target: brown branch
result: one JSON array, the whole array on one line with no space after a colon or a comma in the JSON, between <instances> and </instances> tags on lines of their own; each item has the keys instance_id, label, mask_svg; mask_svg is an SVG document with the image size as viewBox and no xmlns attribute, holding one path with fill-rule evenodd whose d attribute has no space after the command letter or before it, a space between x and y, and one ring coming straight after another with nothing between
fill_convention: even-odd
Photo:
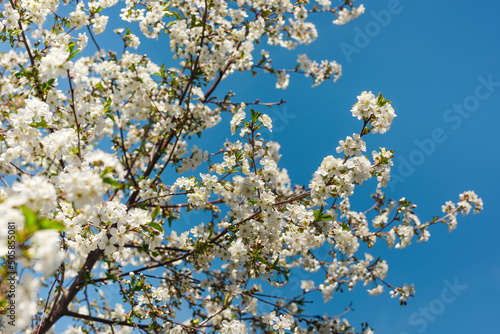
<instances>
[{"instance_id":1,"label":"brown branch","mask_svg":"<svg viewBox=\"0 0 500 334\"><path fill-rule=\"evenodd\" d=\"M29 46L27 37L23 28L21 18L18 21L18 25L21 32L21 36L29 57L33 69L36 69L35 59L33 55ZM45 97L44 97L40 88L39 78L37 76L33 75L33 77L38 95L43 101L45 101ZM17 8L14 1L13 0L9 0L10 4L11 4L12 8L17 10Z\"/></svg>"},{"instance_id":2,"label":"brown branch","mask_svg":"<svg viewBox=\"0 0 500 334\"><path fill-rule=\"evenodd\" d=\"M72 78L68 69L67 72L69 84L71 95L71 106L76 126L78 141L78 154L77 154L81 161L81 146L80 129L80 125L77 118L75 105L74 94L74 89L72 83Z\"/></svg>"},{"instance_id":3,"label":"brown branch","mask_svg":"<svg viewBox=\"0 0 500 334\"><path fill-rule=\"evenodd\" d=\"M121 321L110 320L93 316L87 315L82 314L71 311L67 310L64 315L85 320L103 323L103 324L112 325L125 326L143 329L146 330L149 328L149 325L139 324L132 324L127 322Z\"/></svg>"},{"instance_id":4,"label":"brown branch","mask_svg":"<svg viewBox=\"0 0 500 334\"><path fill-rule=\"evenodd\" d=\"M257 105L271 107L275 105L278 106L282 104L286 103L286 101L282 99L278 102L262 102L261 103L259 99L257 99L253 102L242 102L246 105ZM225 104L228 105L238 106L242 103L241 102L221 101L204 101L207 103L211 103L219 105Z\"/></svg>"},{"instance_id":5,"label":"brown branch","mask_svg":"<svg viewBox=\"0 0 500 334\"><path fill-rule=\"evenodd\" d=\"M87 30L88 28L89 33L94 44L98 50L99 51L101 51L101 49L98 44L94 37L93 33L91 32L90 25L87 25Z\"/></svg>"},{"instance_id":6,"label":"brown branch","mask_svg":"<svg viewBox=\"0 0 500 334\"><path fill-rule=\"evenodd\" d=\"M32 333L35 334L42 334L47 333L54 324L63 316L68 312L68 306L74 299L77 294L86 284L86 273L91 271L95 264L103 254L103 250L97 249L90 252L84 264L77 274L75 279L72 284L68 289L64 289L64 287L60 287L63 291L61 299L54 306L48 316L41 321L35 328Z\"/></svg>"}]
</instances>

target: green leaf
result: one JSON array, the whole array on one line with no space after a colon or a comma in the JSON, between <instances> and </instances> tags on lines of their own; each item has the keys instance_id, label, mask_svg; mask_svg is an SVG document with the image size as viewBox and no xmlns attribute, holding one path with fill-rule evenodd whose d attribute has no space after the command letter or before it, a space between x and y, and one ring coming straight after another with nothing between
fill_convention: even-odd
<instances>
[{"instance_id":1,"label":"green leaf","mask_svg":"<svg viewBox=\"0 0 500 334\"><path fill-rule=\"evenodd\" d=\"M30 124L30 126L38 128L48 128L48 125L44 119L43 118L41 122L39 122Z\"/></svg>"},{"instance_id":2,"label":"green leaf","mask_svg":"<svg viewBox=\"0 0 500 334\"><path fill-rule=\"evenodd\" d=\"M104 107L104 112L106 113L110 108L112 101L112 99L108 97L108 100L107 98L106 103Z\"/></svg>"},{"instance_id":3,"label":"green leaf","mask_svg":"<svg viewBox=\"0 0 500 334\"><path fill-rule=\"evenodd\" d=\"M159 214L161 209L159 205L157 205L153 212L151 216L154 219Z\"/></svg>"},{"instance_id":4,"label":"green leaf","mask_svg":"<svg viewBox=\"0 0 500 334\"><path fill-rule=\"evenodd\" d=\"M324 214L322 215L318 218L318 221L333 220L334 220L333 217L329 216L331 215Z\"/></svg>"},{"instance_id":5,"label":"green leaf","mask_svg":"<svg viewBox=\"0 0 500 334\"><path fill-rule=\"evenodd\" d=\"M70 55L68 59L68 60L74 58L80 51L81 50L77 49L73 51Z\"/></svg>"},{"instance_id":6,"label":"green leaf","mask_svg":"<svg viewBox=\"0 0 500 334\"><path fill-rule=\"evenodd\" d=\"M257 112L252 109L250 109L251 113L251 118L252 122L256 123L258 120L258 119L261 115L261 113Z\"/></svg>"},{"instance_id":7,"label":"green leaf","mask_svg":"<svg viewBox=\"0 0 500 334\"><path fill-rule=\"evenodd\" d=\"M323 213L324 208L322 205L321 207L318 211L318 209L314 210L314 215L316 221Z\"/></svg>"},{"instance_id":8,"label":"green leaf","mask_svg":"<svg viewBox=\"0 0 500 334\"><path fill-rule=\"evenodd\" d=\"M44 92L46 92L51 86L55 81L55 79L50 79L50 80L42 84L44 85L41 86L41 90Z\"/></svg>"},{"instance_id":9,"label":"green leaf","mask_svg":"<svg viewBox=\"0 0 500 334\"><path fill-rule=\"evenodd\" d=\"M379 104L384 101L384 99L381 93L379 93L377 97L377 104Z\"/></svg>"},{"instance_id":10,"label":"green leaf","mask_svg":"<svg viewBox=\"0 0 500 334\"><path fill-rule=\"evenodd\" d=\"M103 177L103 182L112 186L116 188L116 189L120 189L121 188L121 184L117 181L109 177L105 177L104 179Z\"/></svg>"},{"instance_id":11,"label":"green leaf","mask_svg":"<svg viewBox=\"0 0 500 334\"><path fill-rule=\"evenodd\" d=\"M52 229L59 230L57 231L62 231L64 228L65 227L63 223L59 221L56 220L43 218L43 219L40 220L39 225L41 230Z\"/></svg>"},{"instance_id":12,"label":"green leaf","mask_svg":"<svg viewBox=\"0 0 500 334\"><path fill-rule=\"evenodd\" d=\"M106 113L107 116L115 123L116 123L114 116L110 113Z\"/></svg>"},{"instance_id":13,"label":"green leaf","mask_svg":"<svg viewBox=\"0 0 500 334\"><path fill-rule=\"evenodd\" d=\"M100 177L103 178L108 174L114 170L112 168L108 166L109 167L107 167L101 172ZM94 166L97 166L97 164L95 161Z\"/></svg>"},{"instance_id":14,"label":"green leaf","mask_svg":"<svg viewBox=\"0 0 500 334\"><path fill-rule=\"evenodd\" d=\"M105 273L107 277L108 278L114 281L116 280L116 275L111 274L109 273Z\"/></svg>"},{"instance_id":15,"label":"green leaf","mask_svg":"<svg viewBox=\"0 0 500 334\"><path fill-rule=\"evenodd\" d=\"M178 20L182 20L182 18L178 12L173 12L173 16Z\"/></svg>"},{"instance_id":16,"label":"green leaf","mask_svg":"<svg viewBox=\"0 0 500 334\"><path fill-rule=\"evenodd\" d=\"M76 43L72 41L72 43L71 41L68 45L68 52L71 53L72 53L76 45Z\"/></svg>"},{"instance_id":17,"label":"green leaf","mask_svg":"<svg viewBox=\"0 0 500 334\"><path fill-rule=\"evenodd\" d=\"M177 219L178 219L180 218L174 215L171 215L167 217L169 226L170 227L172 226L172 222Z\"/></svg>"},{"instance_id":18,"label":"green leaf","mask_svg":"<svg viewBox=\"0 0 500 334\"><path fill-rule=\"evenodd\" d=\"M38 231L37 220L37 214L29 209L29 208L23 205L22 207L21 205L21 210L25 218L25 225L28 229L28 233L34 233L37 229Z\"/></svg>"},{"instance_id":19,"label":"green leaf","mask_svg":"<svg viewBox=\"0 0 500 334\"><path fill-rule=\"evenodd\" d=\"M389 101L384 98L380 92L377 97L377 105L380 107L382 107L386 105L387 104L391 103L391 101Z\"/></svg>"},{"instance_id":20,"label":"green leaf","mask_svg":"<svg viewBox=\"0 0 500 334\"><path fill-rule=\"evenodd\" d=\"M157 230L163 233L164 230L163 230L162 226L157 223L153 222L149 222L151 223L148 223L148 225Z\"/></svg>"}]
</instances>

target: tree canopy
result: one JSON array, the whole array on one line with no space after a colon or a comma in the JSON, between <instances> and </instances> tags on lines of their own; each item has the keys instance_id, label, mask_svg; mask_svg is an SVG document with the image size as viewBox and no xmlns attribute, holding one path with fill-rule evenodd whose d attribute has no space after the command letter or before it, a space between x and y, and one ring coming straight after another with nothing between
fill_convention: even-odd
<instances>
[{"instance_id":1,"label":"tree canopy","mask_svg":"<svg viewBox=\"0 0 500 334\"><path fill-rule=\"evenodd\" d=\"M265 109L285 101L240 101L234 91L222 91L220 82L237 71L275 77L277 88L286 89L293 74L309 77L313 86L341 77L343 67L334 60L315 61L301 53L291 68L276 67L271 53L261 45L291 49L312 43L318 35L314 22L315 15L330 15L334 25L344 25L366 10L352 1L236 0L172 1L89 1L13 0L2 3L0 40L11 48L0 57L1 78L0 179L0 255L2 259L0 299L1 323L6 332L50 333L56 323L71 319L64 333L249 333L373 333L367 322L354 329L344 315L310 315L306 310L312 293L319 290L325 302L331 300L335 291L366 288L371 296L387 292L402 304L415 293L413 285L389 282L387 260L367 254L376 242L403 249L416 241L428 241L432 225L443 224L454 230L458 215L482 211L482 200L472 191L463 192L455 202L445 202L440 215L422 222L415 213L416 205L405 198L391 200L382 192L390 178L394 152L383 147L367 153L365 139L388 132L397 113L382 93L363 91L353 99L352 116L358 119L360 131L340 140L335 152L325 157L308 184L296 186L280 163L280 143L265 140L263 134L273 130L273 121ZM155 39L170 46L163 63L157 64L137 49L143 39ZM373 178L377 187L366 208L352 209L349 200L356 188ZM231 135L217 151L202 148L205 130L217 127L230 130ZM322 281L300 280L300 293L289 294L287 289L299 271L322 273ZM117 34L123 43L119 49L108 49L106 41ZM112 32L105 28L111 23L121 26ZM190 226L182 219L192 216Z\"/></svg>"}]
</instances>

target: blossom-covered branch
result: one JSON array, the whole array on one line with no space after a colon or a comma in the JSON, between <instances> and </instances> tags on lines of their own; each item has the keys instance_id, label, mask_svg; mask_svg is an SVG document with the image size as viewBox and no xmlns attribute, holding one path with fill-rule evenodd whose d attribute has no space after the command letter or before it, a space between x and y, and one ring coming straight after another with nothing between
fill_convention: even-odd
<instances>
[{"instance_id":1,"label":"blossom-covered branch","mask_svg":"<svg viewBox=\"0 0 500 334\"><path fill-rule=\"evenodd\" d=\"M147 333L242 333L253 332L300 333L355 333L346 319L333 315L308 315L311 294L320 292L326 302L333 298L335 291L353 290L361 281L371 296L387 290L403 304L415 293L413 285L394 283L387 278L388 262L369 254L359 255L360 243L370 248L378 241L399 249L410 245L415 235L419 241L429 240L431 226L442 222L452 230L457 226L457 215L482 211L482 200L471 190L460 195L457 203L447 202L442 208L444 215L421 224L415 205L405 198L390 201L381 190L388 184L395 151L383 147L366 154L368 137L388 132L396 116L391 102L366 90L357 97L351 112L360 122L360 132L339 141L339 146L324 159L307 185L294 185L280 162L280 144L263 139L262 133L273 130L273 119L265 113L266 108L286 103L282 100L242 102L235 90L223 90L221 83L237 71L277 77L276 88L286 89L294 74L311 78L313 86L340 79L343 67L334 60L312 60L305 54L297 55L296 67L286 68L261 45L278 46L288 50L315 42L318 33L312 19L316 15L332 15L333 24L342 25L364 13L364 6L348 1L319 0L312 2L229 0L115 1L12 0L1 2L0 41L11 46L0 58L0 180L0 236L1 278L9 273L9 256L19 256L17 311L14 321L7 316L10 285L3 279L0 284L0 321L4 332L50 333L58 322L68 326L63 333L129 333L135 329ZM357 188L372 178L376 184L374 203L367 210L355 211L348 201ZM215 149L203 142L206 130L216 127L231 130L231 137ZM140 43L147 37L171 48L161 53L159 65L148 57ZM297 279L298 271L315 272L321 271L323 282ZM7 237L10 222L16 222L15 248ZM106 49L115 38L120 44L120 51ZM364 322L358 332L368 334L373 330ZM109 32L109 22L122 27ZM286 298L275 292L290 289ZM88 48L89 36L94 45Z\"/></svg>"}]
</instances>

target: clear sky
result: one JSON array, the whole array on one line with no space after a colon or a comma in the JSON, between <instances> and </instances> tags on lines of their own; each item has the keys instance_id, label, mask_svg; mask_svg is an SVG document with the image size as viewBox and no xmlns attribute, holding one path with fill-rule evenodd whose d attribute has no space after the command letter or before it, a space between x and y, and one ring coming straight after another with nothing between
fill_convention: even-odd
<instances>
[{"instance_id":1,"label":"clear sky","mask_svg":"<svg viewBox=\"0 0 500 334\"><path fill-rule=\"evenodd\" d=\"M274 67L283 68L295 61L297 53L307 53L312 60L334 59L343 65L343 75L336 83L328 82L311 90L312 81L293 75L287 91L275 90L273 80L263 74L252 80L249 76L237 76L223 83L244 100L278 101L282 98L287 101L287 105L262 110L274 118L275 130L270 138L282 144L281 166L288 169L293 182L307 185L312 174L325 156L334 152L339 140L360 130L362 124L348 112L359 94L365 90L382 93L393 105L398 115L389 133L366 136L368 152L382 146L396 151L393 179L386 190L388 197L399 199L404 196L418 205L417 213L423 222L441 213L441 205L448 200L457 201L459 192L474 190L483 199L485 208L482 213L459 218L458 228L450 234L444 225L430 229L431 237L427 243L415 243L403 250L389 250L382 243L370 251L374 256L383 255L389 263L388 281L394 284L415 283L416 297L409 299L407 306L400 306L397 299L392 299L386 294L371 298L361 285L353 292L334 295L333 301L325 305L317 293L317 312L340 313L351 301L355 310L346 317L359 329L362 321L368 321L378 334L500 333L498 323L500 312L500 253L498 249L500 232L499 206L500 138L500 3L492 1L477 3L459 0L404 0L398 1L378 0L363 3L367 9L361 17L341 27L331 25L332 16L324 14L318 15L319 39L312 45L289 52L278 50L274 54ZM358 189L352 202L351 210L363 211L371 205L368 196L376 188L372 182Z\"/></svg>"}]
</instances>

